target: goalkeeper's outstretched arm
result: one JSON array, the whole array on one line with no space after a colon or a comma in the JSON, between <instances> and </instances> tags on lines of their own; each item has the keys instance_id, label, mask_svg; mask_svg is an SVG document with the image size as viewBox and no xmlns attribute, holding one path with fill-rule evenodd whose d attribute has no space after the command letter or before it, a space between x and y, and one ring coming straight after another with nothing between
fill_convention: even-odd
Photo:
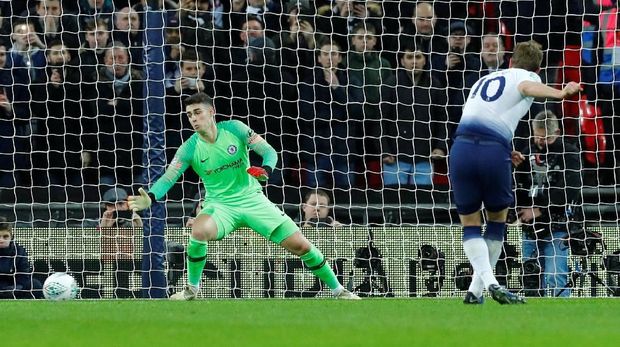
<instances>
[{"instance_id":1,"label":"goalkeeper's outstretched arm","mask_svg":"<svg viewBox=\"0 0 620 347\"><path fill-rule=\"evenodd\" d=\"M149 208L153 202L161 199L174 184L182 174L190 165L189 160L185 160L188 156L184 155L184 146L182 146L177 153L172 161L167 168L164 174L152 186L149 192L146 192L143 188L139 188L139 195L135 196L129 196L128 199L129 207L135 212Z\"/></svg>"}]
</instances>

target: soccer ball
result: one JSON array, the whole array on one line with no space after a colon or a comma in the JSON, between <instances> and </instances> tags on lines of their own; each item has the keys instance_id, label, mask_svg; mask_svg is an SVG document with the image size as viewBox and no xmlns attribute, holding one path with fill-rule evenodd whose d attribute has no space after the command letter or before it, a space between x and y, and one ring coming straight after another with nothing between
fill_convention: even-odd
<instances>
[{"instance_id":1,"label":"soccer ball","mask_svg":"<svg viewBox=\"0 0 620 347\"><path fill-rule=\"evenodd\" d=\"M76 298L78 292L78 288L76 280L70 275L66 273L54 273L46 279L43 285L43 294L46 299L51 300L57 301L62 300L70 300Z\"/></svg>"}]
</instances>

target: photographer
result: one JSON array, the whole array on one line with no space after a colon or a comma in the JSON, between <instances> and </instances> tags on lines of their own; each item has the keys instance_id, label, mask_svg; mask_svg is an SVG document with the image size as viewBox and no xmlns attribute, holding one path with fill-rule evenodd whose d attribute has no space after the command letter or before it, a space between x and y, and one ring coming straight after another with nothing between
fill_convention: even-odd
<instances>
[{"instance_id":1,"label":"photographer","mask_svg":"<svg viewBox=\"0 0 620 347\"><path fill-rule=\"evenodd\" d=\"M571 294L567 286L569 270L568 265L569 248L567 240L570 222L582 219L575 215L575 203L580 201L580 189L582 185L579 151L574 145L566 142L560 135L558 118L551 111L544 111L537 114L532 123L533 141L521 152L526 159L518 166L515 175L517 186L517 213L522 224L523 238L523 258L525 275L536 275L539 267L544 275L544 285L540 288L525 288L545 291L547 287L553 290L553 295L557 297L567 297Z\"/></svg>"},{"instance_id":2,"label":"photographer","mask_svg":"<svg viewBox=\"0 0 620 347\"><path fill-rule=\"evenodd\" d=\"M302 227L338 227L343 225L330 216L329 215L331 211L330 202L330 198L326 191L319 189L309 191L305 196L302 206L302 213L301 218L298 224Z\"/></svg>"},{"instance_id":3,"label":"photographer","mask_svg":"<svg viewBox=\"0 0 620 347\"><path fill-rule=\"evenodd\" d=\"M123 188L112 188L105 192L102 198L104 205L104 209L99 224L99 228L109 228L113 227L130 228L141 228L143 225L141 218L137 213L130 211L127 200L128 194Z\"/></svg>"}]
</instances>

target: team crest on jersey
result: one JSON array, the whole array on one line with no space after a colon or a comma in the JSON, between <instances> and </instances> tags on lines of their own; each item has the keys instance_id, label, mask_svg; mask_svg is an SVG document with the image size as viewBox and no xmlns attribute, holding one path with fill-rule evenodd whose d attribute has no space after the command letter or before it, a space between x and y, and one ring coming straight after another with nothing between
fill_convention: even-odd
<instances>
[{"instance_id":1,"label":"team crest on jersey","mask_svg":"<svg viewBox=\"0 0 620 347\"><path fill-rule=\"evenodd\" d=\"M234 145L230 145L227 149L227 150L230 155L234 155L237 151L237 147Z\"/></svg>"}]
</instances>

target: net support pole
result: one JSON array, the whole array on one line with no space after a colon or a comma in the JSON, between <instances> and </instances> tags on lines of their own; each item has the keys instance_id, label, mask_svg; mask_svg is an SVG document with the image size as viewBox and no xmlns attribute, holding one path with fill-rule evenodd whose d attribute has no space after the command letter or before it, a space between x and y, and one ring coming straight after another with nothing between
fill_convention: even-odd
<instances>
[{"instance_id":1,"label":"net support pole","mask_svg":"<svg viewBox=\"0 0 620 347\"><path fill-rule=\"evenodd\" d=\"M165 141L164 132L165 128L164 117L165 113L164 56L164 13L154 1L150 1L145 14L145 34L144 45L146 80L144 87L144 148L143 163L145 168L144 173L144 181L151 184L163 175L166 163L165 158ZM164 203L154 203L150 210L145 211L145 220L143 232L142 283L142 298L167 298L167 283L164 269L165 241L164 234L165 212Z\"/></svg>"}]
</instances>

